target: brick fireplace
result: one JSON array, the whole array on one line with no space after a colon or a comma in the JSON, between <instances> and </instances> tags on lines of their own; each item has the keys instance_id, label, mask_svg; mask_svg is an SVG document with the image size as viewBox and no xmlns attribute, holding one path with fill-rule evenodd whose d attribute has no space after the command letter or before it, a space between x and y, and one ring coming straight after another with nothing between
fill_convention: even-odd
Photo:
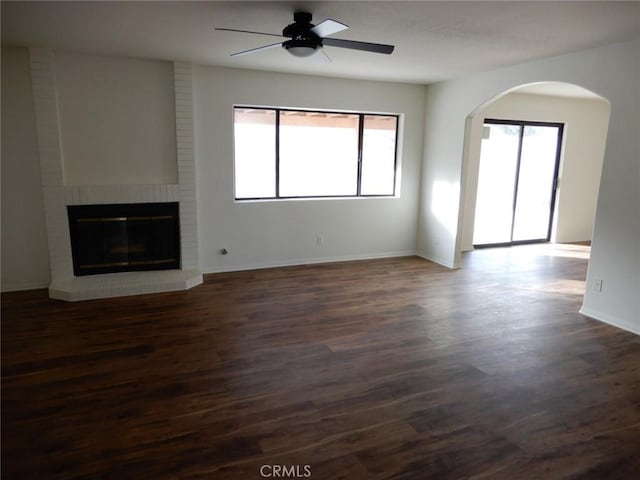
<instances>
[{"instance_id":1,"label":"brick fireplace","mask_svg":"<svg viewBox=\"0 0 640 480\"><path fill-rule=\"evenodd\" d=\"M188 289L203 282L198 260L195 165L194 150L192 65L187 63L173 63L175 110L177 183L165 184L79 185L68 185L65 180L59 117L54 54L51 50L29 49L39 158L40 162L51 276L50 297L69 301L73 301ZM113 240L108 250L111 260L102 263L125 264L132 268L101 268L95 263L84 263L83 269L74 257L75 241L72 230L78 233L78 226L68 213L74 211L79 212L87 205L98 209L113 208L117 212L115 218L144 217L163 217L167 215L145 214L140 210L150 206L152 210L172 203L176 216L173 234L177 248L175 257L166 256L163 250L156 259L149 251L137 257L145 247L141 234L146 227L160 229L166 227L165 220L156 219L159 224L143 227L144 220L133 220L131 233L138 238L130 245L122 240ZM115 230L128 231L122 220L117 220L118 226ZM81 229L81 235L93 235L90 228ZM86 228L94 220L82 222ZM133 213L122 214L128 207ZM85 218L103 218L96 215Z\"/></svg>"}]
</instances>

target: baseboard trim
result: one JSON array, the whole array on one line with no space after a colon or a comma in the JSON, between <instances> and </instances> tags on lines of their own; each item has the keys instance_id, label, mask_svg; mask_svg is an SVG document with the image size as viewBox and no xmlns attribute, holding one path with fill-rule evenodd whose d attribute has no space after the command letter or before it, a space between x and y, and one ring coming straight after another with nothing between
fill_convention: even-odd
<instances>
[{"instance_id":1,"label":"baseboard trim","mask_svg":"<svg viewBox=\"0 0 640 480\"><path fill-rule=\"evenodd\" d=\"M32 290L47 289L49 286L49 282L41 284L42 283L9 284L7 287L7 285L2 285L1 290L2 293L7 293Z\"/></svg>"},{"instance_id":2,"label":"baseboard trim","mask_svg":"<svg viewBox=\"0 0 640 480\"><path fill-rule=\"evenodd\" d=\"M621 329L640 336L640 325L634 325L624 320L619 319L590 308L584 306L580 309L579 313L593 319L610 325Z\"/></svg>"},{"instance_id":3,"label":"baseboard trim","mask_svg":"<svg viewBox=\"0 0 640 480\"><path fill-rule=\"evenodd\" d=\"M415 255L426 260L440 265L450 269L458 269L462 267L456 265L448 260L434 256L429 255L422 252L416 252Z\"/></svg>"},{"instance_id":4,"label":"baseboard trim","mask_svg":"<svg viewBox=\"0 0 640 480\"><path fill-rule=\"evenodd\" d=\"M258 264L235 265L216 268L208 268L202 270L204 274L226 273L233 272L285 267L341 262L370 260L399 257L403 257L420 256L414 251L402 251L400 252L390 252L372 255L360 255L333 257L310 259L300 259L283 262Z\"/></svg>"}]
</instances>

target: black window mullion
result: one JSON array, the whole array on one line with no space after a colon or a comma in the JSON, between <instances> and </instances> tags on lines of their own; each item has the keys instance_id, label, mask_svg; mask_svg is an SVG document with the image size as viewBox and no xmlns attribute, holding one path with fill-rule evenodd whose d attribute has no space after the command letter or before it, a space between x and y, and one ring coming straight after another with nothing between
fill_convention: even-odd
<instances>
[{"instance_id":1,"label":"black window mullion","mask_svg":"<svg viewBox=\"0 0 640 480\"><path fill-rule=\"evenodd\" d=\"M253 106L234 106L234 109L239 108L253 108L257 109L270 110L275 113L275 144L274 148L275 152L275 188L273 197L245 198L236 198L236 200L263 200L271 198L276 199L305 198L331 198L380 196L380 197L395 196L396 184L395 186L398 164L398 134L399 126L398 115L394 115L396 118L396 132L394 157L393 186L393 192L391 195L387 194L377 194L363 195L362 191L363 159L365 118L367 115L376 116L386 116L386 115L371 113L349 112L349 114L356 116L358 120L357 143L357 182L355 195L326 195L304 196L282 196L280 186L281 172L280 168L281 124L281 115L283 111L288 112L341 113L332 111L305 109L295 109Z\"/></svg>"},{"instance_id":2,"label":"black window mullion","mask_svg":"<svg viewBox=\"0 0 640 480\"><path fill-rule=\"evenodd\" d=\"M393 179L393 191L392 196L395 196L396 192L396 188L398 163L398 144L399 138L398 140L399 132L399 116L395 115L396 121L395 139L394 156L394 165L393 172L394 170Z\"/></svg>"},{"instance_id":3,"label":"black window mullion","mask_svg":"<svg viewBox=\"0 0 640 480\"><path fill-rule=\"evenodd\" d=\"M551 237L552 229L558 186L558 179L560 163L560 159L563 141L564 128L564 124L556 124L557 131L557 140L555 164L554 171L553 188L552 188L550 204L551 213L549 217L549 222L547 234L547 241L549 241Z\"/></svg>"},{"instance_id":4,"label":"black window mullion","mask_svg":"<svg viewBox=\"0 0 640 480\"><path fill-rule=\"evenodd\" d=\"M362 154L363 150L363 142L364 120L364 115L359 113L358 132L358 147L357 178L357 191L356 195L361 197L362 164L363 158Z\"/></svg>"},{"instance_id":5,"label":"black window mullion","mask_svg":"<svg viewBox=\"0 0 640 480\"><path fill-rule=\"evenodd\" d=\"M513 242L513 236L515 221L515 217L518 195L518 183L520 171L521 160L523 140L524 136L525 124L519 124L520 131L519 132L519 140L517 152L516 168L513 198L512 216L511 227L510 241Z\"/></svg>"},{"instance_id":6,"label":"black window mullion","mask_svg":"<svg viewBox=\"0 0 640 480\"><path fill-rule=\"evenodd\" d=\"M276 115L275 122L275 183L276 181L275 190L275 197L280 199L280 134L280 108L275 110Z\"/></svg>"},{"instance_id":7,"label":"black window mullion","mask_svg":"<svg viewBox=\"0 0 640 480\"><path fill-rule=\"evenodd\" d=\"M510 242L474 245L475 248L480 248L502 246L519 245L549 241L551 236L555 208L558 183L558 177L563 138L564 127L564 123L535 121L497 119L493 118L484 118L484 124L495 125L506 125L519 127L516 163L512 208ZM525 128L530 126L554 127L558 130L553 182L551 190L550 208L549 223L547 231L547 237L543 239L535 239L514 241L513 237L515 222L517 204L523 145L525 132Z\"/></svg>"}]
</instances>

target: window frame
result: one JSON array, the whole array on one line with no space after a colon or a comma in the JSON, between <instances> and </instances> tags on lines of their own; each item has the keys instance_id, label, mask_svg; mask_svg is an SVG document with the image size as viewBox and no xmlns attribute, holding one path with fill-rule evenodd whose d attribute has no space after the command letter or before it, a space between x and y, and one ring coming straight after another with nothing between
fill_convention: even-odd
<instances>
[{"instance_id":1,"label":"window frame","mask_svg":"<svg viewBox=\"0 0 640 480\"><path fill-rule=\"evenodd\" d=\"M311 109L284 107L277 107L246 105L233 105L233 116L234 120L236 109L268 110L275 112L275 121L274 125L275 133L275 196L265 197L237 197L236 190L235 128L235 120L233 131L234 144L233 163L233 178L234 200L238 202L255 201L272 201L306 199L340 199L363 198L392 198L397 197L398 185L398 157L401 114L333 110ZM324 113L342 115L358 115L358 130L356 195L320 195L298 196L280 196L280 112ZM362 177L363 155L364 119L368 116L391 117L396 118L395 140L393 166L393 192L389 194L361 194Z\"/></svg>"}]
</instances>

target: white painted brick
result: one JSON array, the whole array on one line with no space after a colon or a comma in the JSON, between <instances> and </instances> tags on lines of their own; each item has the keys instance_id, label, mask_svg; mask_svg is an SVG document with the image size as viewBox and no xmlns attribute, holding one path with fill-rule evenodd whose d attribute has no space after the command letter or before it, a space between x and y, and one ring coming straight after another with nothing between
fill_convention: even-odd
<instances>
[{"instance_id":1,"label":"white painted brick","mask_svg":"<svg viewBox=\"0 0 640 480\"><path fill-rule=\"evenodd\" d=\"M189 288L202 283L202 276L198 270L197 224L196 201L193 106L193 75L191 63L174 63L174 94L175 98L177 162L179 180L178 184L162 185L130 185L76 186L64 187L64 171L61 150L54 59L52 52L42 49L30 49L32 84L41 170L52 279L50 294L56 298L78 300ZM82 277L73 277L68 221L66 206L70 204L167 202L176 201L180 202L181 222L182 266L189 266L188 270L152 272L134 272Z\"/></svg>"}]
</instances>

